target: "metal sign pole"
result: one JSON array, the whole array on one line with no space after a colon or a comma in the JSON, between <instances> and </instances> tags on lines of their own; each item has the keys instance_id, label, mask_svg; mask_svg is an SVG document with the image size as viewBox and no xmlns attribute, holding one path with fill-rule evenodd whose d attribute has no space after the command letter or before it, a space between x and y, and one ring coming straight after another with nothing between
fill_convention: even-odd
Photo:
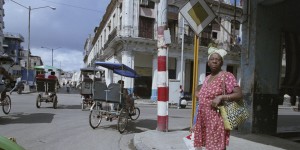
<instances>
[{"instance_id":1,"label":"metal sign pole","mask_svg":"<svg viewBox=\"0 0 300 150\"><path fill-rule=\"evenodd\" d=\"M200 46L199 39L199 35L198 37L195 33L194 44L194 58L193 73L193 77L192 94L192 105L191 122L191 128L193 125L193 120L196 108L196 100L197 100L195 96L195 92L196 92L195 90L198 85L198 60L199 44Z\"/></svg>"}]
</instances>

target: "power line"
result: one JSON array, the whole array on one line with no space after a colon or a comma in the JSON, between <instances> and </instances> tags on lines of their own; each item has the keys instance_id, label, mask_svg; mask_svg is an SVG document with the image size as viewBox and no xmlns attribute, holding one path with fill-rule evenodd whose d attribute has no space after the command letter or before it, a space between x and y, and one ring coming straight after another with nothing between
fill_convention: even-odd
<instances>
[{"instance_id":1,"label":"power line","mask_svg":"<svg viewBox=\"0 0 300 150\"><path fill-rule=\"evenodd\" d=\"M82 7L69 4L65 3L55 2L47 0L41 0L43 1L55 4L69 6L67 7L71 7L84 10L96 12L103 13L103 11L96 10L94 9L86 8Z\"/></svg>"}]
</instances>

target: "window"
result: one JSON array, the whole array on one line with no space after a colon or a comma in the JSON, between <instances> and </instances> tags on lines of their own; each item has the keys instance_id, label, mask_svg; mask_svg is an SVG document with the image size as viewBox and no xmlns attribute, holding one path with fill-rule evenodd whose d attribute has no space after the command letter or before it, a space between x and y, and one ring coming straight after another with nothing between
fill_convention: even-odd
<instances>
[{"instance_id":1,"label":"window","mask_svg":"<svg viewBox=\"0 0 300 150\"><path fill-rule=\"evenodd\" d=\"M212 32L212 38L217 39L217 37L218 33L216 32Z\"/></svg>"},{"instance_id":2,"label":"window","mask_svg":"<svg viewBox=\"0 0 300 150\"><path fill-rule=\"evenodd\" d=\"M139 37L141 37L153 39L153 35L154 31L153 27L154 25L154 19L149 18L145 17L140 17L139 26Z\"/></svg>"}]
</instances>

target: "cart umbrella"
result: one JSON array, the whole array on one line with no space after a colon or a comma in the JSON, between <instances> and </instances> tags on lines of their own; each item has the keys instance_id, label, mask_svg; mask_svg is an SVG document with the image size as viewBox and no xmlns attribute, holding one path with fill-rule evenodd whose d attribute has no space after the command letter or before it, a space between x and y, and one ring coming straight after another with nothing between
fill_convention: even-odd
<instances>
[{"instance_id":1,"label":"cart umbrella","mask_svg":"<svg viewBox=\"0 0 300 150\"><path fill-rule=\"evenodd\" d=\"M96 67L97 66L101 66L108 69L112 70L113 72L122 76L133 78L135 78L139 77L137 73L131 68L123 64L116 63L106 62L95 62Z\"/></svg>"}]
</instances>

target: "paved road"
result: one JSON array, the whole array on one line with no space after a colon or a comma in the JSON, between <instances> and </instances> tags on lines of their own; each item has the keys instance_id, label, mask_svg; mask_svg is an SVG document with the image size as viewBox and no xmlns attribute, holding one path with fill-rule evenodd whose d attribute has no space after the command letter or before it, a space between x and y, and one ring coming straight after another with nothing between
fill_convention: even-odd
<instances>
[{"instance_id":1,"label":"paved road","mask_svg":"<svg viewBox=\"0 0 300 150\"><path fill-rule=\"evenodd\" d=\"M58 109L52 109L52 103L42 103L40 110L35 105L36 93L18 95L14 92L11 96L12 102L12 109L10 114L6 115L2 112L0 112L0 135L8 137L15 137L20 145L29 150L56 150L60 149L69 150L94 149L108 150L123 149L121 150L134 149L133 142L134 133L138 133L148 130L155 130L156 126L156 120L157 114L155 105L138 104L141 110L141 116L136 122L130 122L126 132L121 134L117 131L116 126L117 121L110 122L108 121L102 120L100 127L94 130L89 126L88 119L89 111L82 111L80 105L81 99L79 94L58 94ZM170 130L176 130L187 129L189 125L189 119L190 109L178 110L174 108L170 108L169 112L170 116Z\"/></svg>"},{"instance_id":2,"label":"paved road","mask_svg":"<svg viewBox=\"0 0 300 150\"><path fill-rule=\"evenodd\" d=\"M113 150L117 149L126 150L134 150L133 141L134 134L149 130L155 130L157 123L157 112L156 105L152 105L140 103L137 105L141 110L141 116L136 122L130 122L126 132L121 134L117 131L116 126L117 121L110 122L108 121L102 120L100 127L94 130L89 126L88 119L89 111L82 111L80 104L81 100L80 96L76 90L71 91L72 94L65 94L64 89L62 89L58 95L58 109L52 109L52 103L42 103L42 107L40 109L36 108L35 104L37 93L25 94L19 95L15 93L11 94L12 102L12 109L10 114L6 115L2 112L0 112L0 135L10 137L15 137L18 143L29 150L55 150L60 149L69 150L90 149ZM169 108L169 130L171 131L188 130L189 126L191 109L177 109L174 107ZM300 116L300 112L295 112L290 109L279 109L278 131L295 131L299 132ZM300 140L297 135L291 138L293 140Z\"/></svg>"}]
</instances>

